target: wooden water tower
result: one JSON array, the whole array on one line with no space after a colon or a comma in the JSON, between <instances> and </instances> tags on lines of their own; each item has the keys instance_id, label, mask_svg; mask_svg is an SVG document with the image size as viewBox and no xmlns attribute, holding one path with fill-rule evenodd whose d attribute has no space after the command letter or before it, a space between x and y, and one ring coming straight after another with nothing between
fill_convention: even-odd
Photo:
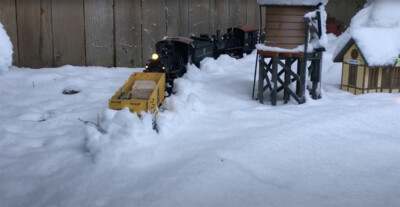
<instances>
[{"instance_id":1,"label":"wooden water tower","mask_svg":"<svg viewBox=\"0 0 400 207\"><path fill-rule=\"evenodd\" d=\"M277 95L280 91L284 91L283 99L285 103L289 101L290 97L294 98L298 103L305 103L306 76L307 62L310 62L308 69L309 78L312 83L309 87L310 93L313 99L317 99L321 97L320 89L322 54L325 49L323 45L319 43L325 31L322 17L326 14L323 7L329 0L257 0L261 8L265 8L265 25L261 25L260 28L265 28L265 37L264 44L257 46L259 62L258 97L260 102L264 102L264 95L265 91L270 91L272 105L276 105L277 99ZM297 70L293 70L295 62L297 65ZM291 85L296 82L295 90ZM311 40L317 44L310 45Z\"/></svg>"}]
</instances>

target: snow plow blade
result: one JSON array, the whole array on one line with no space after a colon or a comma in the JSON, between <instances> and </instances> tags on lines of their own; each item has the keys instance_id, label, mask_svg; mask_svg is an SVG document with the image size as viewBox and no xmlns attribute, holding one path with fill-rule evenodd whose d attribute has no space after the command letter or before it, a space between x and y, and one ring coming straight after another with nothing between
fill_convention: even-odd
<instances>
[{"instance_id":1,"label":"snow plow blade","mask_svg":"<svg viewBox=\"0 0 400 207\"><path fill-rule=\"evenodd\" d=\"M128 106L131 112L136 112L140 116L140 111L146 111L152 113L156 113L160 104L164 101L165 95L165 73L151 73L137 72L132 74L122 87L115 93L109 101L109 109L120 110Z\"/></svg>"}]
</instances>

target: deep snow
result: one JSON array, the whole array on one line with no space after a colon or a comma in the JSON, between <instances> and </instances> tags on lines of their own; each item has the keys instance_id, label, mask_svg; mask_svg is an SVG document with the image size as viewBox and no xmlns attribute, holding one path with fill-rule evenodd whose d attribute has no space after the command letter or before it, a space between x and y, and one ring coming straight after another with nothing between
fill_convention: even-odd
<instances>
[{"instance_id":1,"label":"deep snow","mask_svg":"<svg viewBox=\"0 0 400 207\"><path fill-rule=\"evenodd\" d=\"M333 64L331 60L333 48L329 48L324 60L323 99L316 101L308 99L306 104L298 105L294 102L274 107L251 99L255 54L249 55L239 61L224 55L217 60L205 59L200 70L191 65L188 73L176 82L176 93L164 102L165 111L159 113L157 119L159 134L152 130L151 115L146 115L141 119L126 110L119 111L107 110L108 100L129 76L133 72L141 69L116 68L112 69L93 67L86 68L67 66L61 68L35 70L19 68L13 68L0 76L0 122L0 207L34 206L364 206L398 206L400 202L400 129L398 124L400 115L400 94L369 94L356 96L339 90L341 64ZM92 124L85 124L77 118L96 123L98 114L100 118L100 129ZM74 95L62 95L63 89L73 89L81 92ZM331 46L338 40L331 37Z\"/></svg>"}]
</instances>

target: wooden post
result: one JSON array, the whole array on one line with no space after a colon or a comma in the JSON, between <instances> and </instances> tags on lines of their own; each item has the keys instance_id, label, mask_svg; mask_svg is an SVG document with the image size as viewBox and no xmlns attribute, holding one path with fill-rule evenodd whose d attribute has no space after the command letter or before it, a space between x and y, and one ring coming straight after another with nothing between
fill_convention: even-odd
<instances>
[{"instance_id":1,"label":"wooden post","mask_svg":"<svg viewBox=\"0 0 400 207\"><path fill-rule=\"evenodd\" d=\"M305 74L306 68L306 63L303 58L298 58L297 63L297 73L301 80L297 81L296 92L297 95L302 101L303 104L305 101L305 94L306 82L305 84L306 78Z\"/></svg>"},{"instance_id":2,"label":"wooden post","mask_svg":"<svg viewBox=\"0 0 400 207\"><path fill-rule=\"evenodd\" d=\"M278 74L277 69L278 71L278 65L279 57L272 57L272 86L271 99L271 103L274 107L277 103L277 90Z\"/></svg>"},{"instance_id":3,"label":"wooden post","mask_svg":"<svg viewBox=\"0 0 400 207\"><path fill-rule=\"evenodd\" d=\"M264 94L264 83L265 75L264 77L265 70L264 66L265 64L265 60L264 56L260 56L259 61L259 73L258 90L258 98L261 103L265 102L264 101L263 92Z\"/></svg>"},{"instance_id":4,"label":"wooden post","mask_svg":"<svg viewBox=\"0 0 400 207\"><path fill-rule=\"evenodd\" d=\"M284 85L288 87L290 87L291 80L291 76L290 72L291 68L291 60L290 58L286 58L285 61L285 66L284 71L285 69L284 76ZM290 92L288 88L284 88L284 103L287 103L289 101L290 97Z\"/></svg>"}]
</instances>

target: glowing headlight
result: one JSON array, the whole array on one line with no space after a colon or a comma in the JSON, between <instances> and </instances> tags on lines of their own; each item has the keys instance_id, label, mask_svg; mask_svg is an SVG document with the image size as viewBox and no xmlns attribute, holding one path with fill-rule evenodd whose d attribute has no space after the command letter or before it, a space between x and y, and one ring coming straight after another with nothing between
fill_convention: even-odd
<instances>
[{"instance_id":1,"label":"glowing headlight","mask_svg":"<svg viewBox=\"0 0 400 207\"><path fill-rule=\"evenodd\" d=\"M159 55L155 53L154 53L151 58L153 59L151 60L157 60L159 57Z\"/></svg>"},{"instance_id":2,"label":"glowing headlight","mask_svg":"<svg viewBox=\"0 0 400 207\"><path fill-rule=\"evenodd\" d=\"M147 69L150 67L147 65L144 67Z\"/></svg>"},{"instance_id":3,"label":"glowing headlight","mask_svg":"<svg viewBox=\"0 0 400 207\"><path fill-rule=\"evenodd\" d=\"M162 69L165 70L165 67L163 65Z\"/></svg>"}]
</instances>

